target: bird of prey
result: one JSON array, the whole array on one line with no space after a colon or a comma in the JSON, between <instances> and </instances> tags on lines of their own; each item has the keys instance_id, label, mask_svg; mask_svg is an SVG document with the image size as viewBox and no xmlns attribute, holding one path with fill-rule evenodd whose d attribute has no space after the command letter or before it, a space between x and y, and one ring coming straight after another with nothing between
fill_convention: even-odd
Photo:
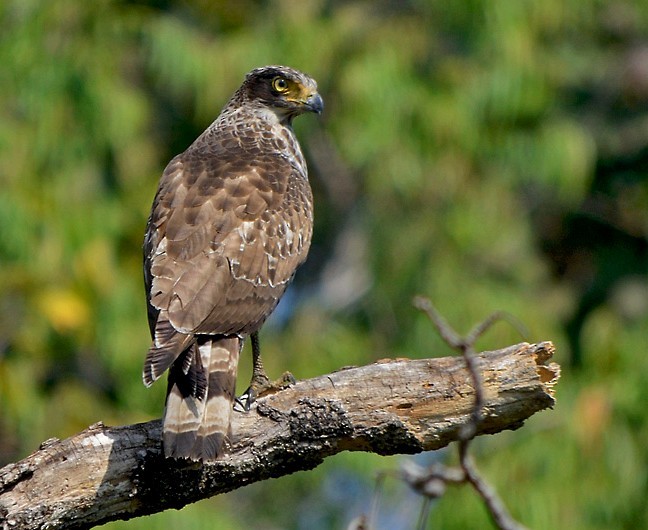
<instances>
[{"instance_id":1,"label":"bird of prey","mask_svg":"<svg viewBox=\"0 0 648 530\"><path fill-rule=\"evenodd\" d=\"M227 450L239 355L245 338L252 335L254 366L249 398L268 385L259 354L257 332L275 307L310 248L313 220L312 197L304 158L292 127L292 119L305 112L321 113L324 105L315 81L306 74L285 66L269 66L252 70L212 124L183 153L172 159L163 172L147 225L144 246L144 271L152 343L145 360L143 379L147 387L169 369L163 432L163 443L165 456L212 462Z\"/></svg>"}]
</instances>

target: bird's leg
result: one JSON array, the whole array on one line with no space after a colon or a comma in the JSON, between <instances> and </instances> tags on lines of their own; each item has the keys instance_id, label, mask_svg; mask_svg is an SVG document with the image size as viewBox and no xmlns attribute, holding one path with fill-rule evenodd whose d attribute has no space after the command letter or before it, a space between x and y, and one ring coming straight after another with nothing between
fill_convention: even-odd
<instances>
[{"instance_id":1,"label":"bird's leg","mask_svg":"<svg viewBox=\"0 0 648 530\"><path fill-rule=\"evenodd\" d=\"M290 372L286 372L276 381L270 381L266 373L261 359L260 344L258 332L254 332L250 336L251 340L253 359L253 372L249 387L237 401L241 404L246 411L249 411L250 407L255 400L263 395L279 391L297 382L294 377Z\"/></svg>"},{"instance_id":2,"label":"bird's leg","mask_svg":"<svg viewBox=\"0 0 648 530\"><path fill-rule=\"evenodd\" d=\"M258 331L251 334L251 341L253 360L253 371L249 389L254 390L255 398L264 390L269 387L271 383L265 371L261 358L260 343Z\"/></svg>"}]
</instances>

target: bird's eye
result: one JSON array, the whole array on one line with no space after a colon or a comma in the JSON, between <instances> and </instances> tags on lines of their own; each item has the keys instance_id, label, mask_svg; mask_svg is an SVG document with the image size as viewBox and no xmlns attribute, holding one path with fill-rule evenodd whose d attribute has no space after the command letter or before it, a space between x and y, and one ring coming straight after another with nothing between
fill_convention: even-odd
<instances>
[{"instance_id":1,"label":"bird's eye","mask_svg":"<svg viewBox=\"0 0 648 530\"><path fill-rule=\"evenodd\" d=\"M286 79L282 77L278 76L279 77L275 77L272 81L272 88L277 92L281 93L287 91L288 87L288 83Z\"/></svg>"}]
</instances>

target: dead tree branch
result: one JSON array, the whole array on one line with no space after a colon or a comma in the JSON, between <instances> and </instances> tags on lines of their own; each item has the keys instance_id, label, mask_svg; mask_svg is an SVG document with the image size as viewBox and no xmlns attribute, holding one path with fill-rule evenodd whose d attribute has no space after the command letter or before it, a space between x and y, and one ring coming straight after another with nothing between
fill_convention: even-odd
<instances>
[{"instance_id":1,"label":"dead tree branch","mask_svg":"<svg viewBox=\"0 0 648 530\"><path fill-rule=\"evenodd\" d=\"M388 360L361 367L350 368L312 379L304 380L287 389L258 400L249 413L234 414L233 426L234 440L229 454L217 463L208 466L164 459L161 452L161 421L111 428L99 423L66 440L49 440L24 460L0 469L0 529L85 529L117 519L127 519L185 505L257 481L317 467L326 457L345 450L392 454L413 453L440 448L460 438L460 432L473 413L475 395L471 376L461 356L418 360ZM554 404L553 386L559 375L559 365L550 362L554 349L550 341L531 345L525 343L477 355L484 395L481 419L476 435L518 428L527 417Z\"/></svg>"}]
</instances>

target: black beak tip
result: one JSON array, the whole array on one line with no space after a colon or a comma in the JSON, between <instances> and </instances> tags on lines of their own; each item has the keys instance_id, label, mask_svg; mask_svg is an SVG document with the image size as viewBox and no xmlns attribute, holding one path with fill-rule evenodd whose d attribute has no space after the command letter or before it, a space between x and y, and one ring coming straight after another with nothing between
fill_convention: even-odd
<instances>
[{"instance_id":1,"label":"black beak tip","mask_svg":"<svg viewBox=\"0 0 648 530\"><path fill-rule=\"evenodd\" d=\"M308 106L311 111L320 115L323 111L324 107L324 103L322 97L317 93L309 98L308 102Z\"/></svg>"}]
</instances>

